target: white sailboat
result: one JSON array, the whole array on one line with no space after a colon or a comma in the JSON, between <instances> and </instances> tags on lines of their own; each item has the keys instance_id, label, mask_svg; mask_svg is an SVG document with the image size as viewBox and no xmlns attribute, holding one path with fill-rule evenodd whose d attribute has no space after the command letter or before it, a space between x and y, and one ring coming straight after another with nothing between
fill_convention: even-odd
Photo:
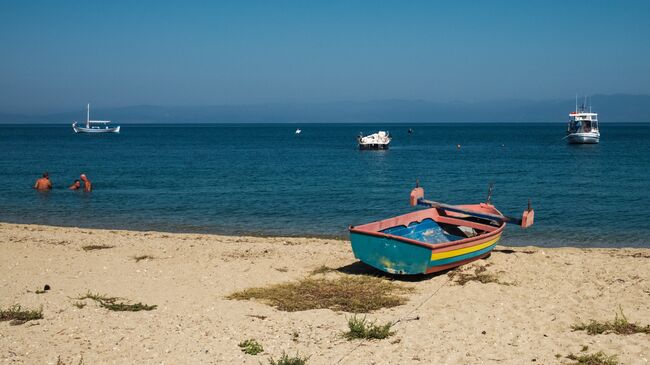
<instances>
[{"instance_id":1,"label":"white sailboat","mask_svg":"<svg viewBox=\"0 0 650 365\"><path fill-rule=\"evenodd\" d=\"M113 127L109 127L108 124L112 122L110 121L90 120L89 114L90 104L87 104L87 118L86 122L85 127L81 126L80 127L76 121L73 122L72 127L75 133L120 133L120 126Z\"/></svg>"}]
</instances>

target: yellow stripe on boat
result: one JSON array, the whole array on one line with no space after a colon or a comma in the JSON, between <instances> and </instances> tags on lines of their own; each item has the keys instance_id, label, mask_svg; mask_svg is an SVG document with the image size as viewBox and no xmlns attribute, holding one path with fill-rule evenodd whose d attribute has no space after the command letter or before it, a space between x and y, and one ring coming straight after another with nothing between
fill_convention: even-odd
<instances>
[{"instance_id":1,"label":"yellow stripe on boat","mask_svg":"<svg viewBox=\"0 0 650 365\"><path fill-rule=\"evenodd\" d=\"M497 237L491 240L481 244L474 246L467 247L455 250L448 251L437 253L432 253L431 257L431 261L443 259L462 255L477 251L483 249L492 245L496 243L500 238L499 234Z\"/></svg>"}]
</instances>

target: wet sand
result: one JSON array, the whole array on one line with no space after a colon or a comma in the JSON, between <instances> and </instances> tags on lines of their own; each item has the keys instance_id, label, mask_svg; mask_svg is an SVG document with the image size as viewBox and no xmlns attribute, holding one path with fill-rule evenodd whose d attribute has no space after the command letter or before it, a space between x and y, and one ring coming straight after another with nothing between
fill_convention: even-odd
<instances>
[{"instance_id":1,"label":"wet sand","mask_svg":"<svg viewBox=\"0 0 650 365\"><path fill-rule=\"evenodd\" d=\"M42 307L44 318L16 326L0 321L0 363L55 364L59 355L66 364L76 364L82 354L85 364L265 364L270 356L276 358L283 352L310 356L309 364L567 364L567 354L602 352L616 355L623 364L647 364L650 360L650 334L627 335L605 334L593 336L571 329L571 324L591 320L613 320L620 306L631 323L650 324L650 249L580 249L576 248L500 247L488 259L476 262L508 284L470 282L460 287L445 273L402 283L414 288L405 305L371 312L367 318L381 322L402 320L394 326L395 335L382 341L348 341L341 336L350 314L326 309L287 313L258 302L228 300L225 296L241 289L300 279L322 265L341 269L327 276L356 275L369 271L355 260L348 242L315 238L247 237L67 228L0 223L0 308L18 303L29 308ZM159 306L154 311L111 312L87 300L85 308L74 307L72 298L90 291ZM265 352L256 356L243 354L237 343L253 337L263 345ZM84 245L111 245L110 249L83 251ZM36 294L46 283L52 287L47 293ZM138 262L133 257L142 255L154 256Z\"/></svg>"}]
</instances>

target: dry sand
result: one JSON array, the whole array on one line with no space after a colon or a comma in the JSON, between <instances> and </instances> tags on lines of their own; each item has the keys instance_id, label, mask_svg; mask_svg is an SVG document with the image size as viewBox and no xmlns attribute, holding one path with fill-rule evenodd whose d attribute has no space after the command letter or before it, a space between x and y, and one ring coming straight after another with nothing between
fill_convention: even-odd
<instances>
[{"instance_id":1,"label":"dry sand","mask_svg":"<svg viewBox=\"0 0 650 365\"><path fill-rule=\"evenodd\" d=\"M395 336L381 341L348 341L340 336L347 327L348 313L320 310L286 313L257 302L228 300L224 297L237 290L303 278L319 266L358 268L348 242L313 238L268 238L64 228L30 225L0 224L0 308L17 303L27 307L43 307L44 319L15 326L0 321L0 363L55 364L59 355L66 364L77 363L82 353L85 364L266 364L270 355L276 358L282 353L310 355L309 364L567 364L566 356L588 346L587 354L599 351L617 355L623 364L647 364L650 359L650 334L621 335L607 334L593 336L571 330L571 324L591 319L612 320L620 305L630 321L650 324L650 249L548 249L536 247L499 248L489 259L478 262L510 285L470 283L460 287L445 274L403 283L416 289L405 305L373 312L367 318L384 322L405 318L394 327ZM90 302L84 309L74 307L70 298L90 290L159 306L150 312L111 312ZM264 346L265 353L255 356L242 354L237 343L253 337ZM92 244L115 245L109 250L83 251L82 246ZM34 294L47 283L53 288L46 294ZM147 254L155 259L136 262L134 256ZM354 275L337 272L326 275Z\"/></svg>"}]
</instances>

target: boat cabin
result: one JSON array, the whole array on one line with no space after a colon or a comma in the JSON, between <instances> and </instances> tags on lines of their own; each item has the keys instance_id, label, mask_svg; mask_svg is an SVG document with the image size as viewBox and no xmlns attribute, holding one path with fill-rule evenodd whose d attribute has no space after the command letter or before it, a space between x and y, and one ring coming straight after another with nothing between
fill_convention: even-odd
<instances>
[{"instance_id":1,"label":"boat cabin","mask_svg":"<svg viewBox=\"0 0 650 365\"><path fill-rule=\"evenodd\" d=\"M581 133L596 132L599 130L597 113L577 111L569 114L570 118L567 129L567 133Z\"/></svg>"}]
</instances>

